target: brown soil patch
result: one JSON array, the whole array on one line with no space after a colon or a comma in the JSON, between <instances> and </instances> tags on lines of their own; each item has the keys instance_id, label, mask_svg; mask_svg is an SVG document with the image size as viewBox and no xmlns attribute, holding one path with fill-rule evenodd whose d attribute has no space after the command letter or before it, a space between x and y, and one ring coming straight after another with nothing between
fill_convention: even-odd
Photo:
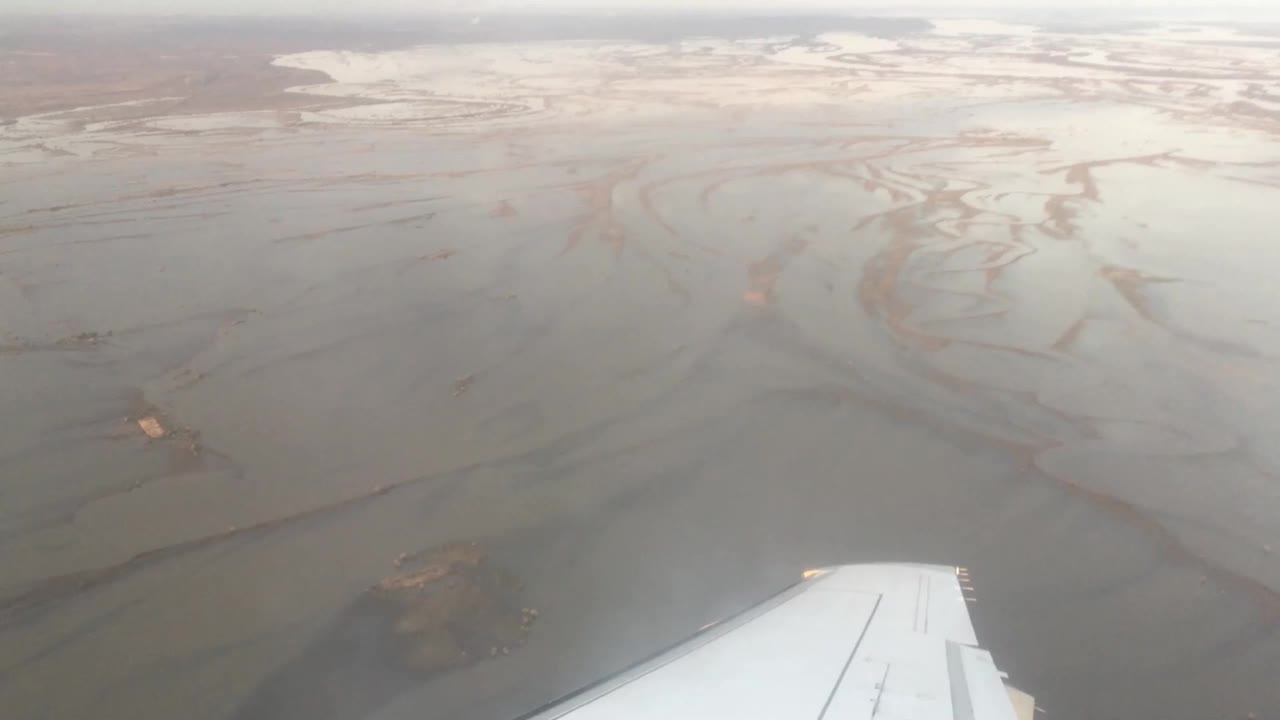
<instances>
[{"instance_id":1,"label":"brown soil patch","mask_svg":"<svg viewBox=\"0 0 1280 720\"><path fill-rule=\"evenodd\" d=\"M456 543L427 551L399 564L416 566L413 570L388 577L369 590L369 601L383 612L389 621L389 644L396 659L406 667L428 673L470 663L480 658L508 654L512 648L522 645L537 612L520 608L512 601L521 584L512 577L488 565L488 552L477 543Z\"/></svg>"}]
</instances>

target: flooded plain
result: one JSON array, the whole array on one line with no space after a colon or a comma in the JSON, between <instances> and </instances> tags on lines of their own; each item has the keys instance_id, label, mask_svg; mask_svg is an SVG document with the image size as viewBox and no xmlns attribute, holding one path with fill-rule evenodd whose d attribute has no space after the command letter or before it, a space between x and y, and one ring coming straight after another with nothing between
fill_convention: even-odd
<instances>
[{"instance_id":1,"label":"flooded plain","mask_svg":"<svg viewBox=\"0 0 1280 720\"><path fill-rule=\"evenodd\" d=\"M819 32L800 33L480 42L280 54L273 64L311 83L256 109L207 112L157 97L22 115L0 128L0 706L17 718L497 718L517 716L771 594L814 565L883 560L953 563L972 569L977 632L1006 672L1054 718L1267 718L1280 714L1280 365L1280 244L1280 36L1237 28L1157 24L1091 32L955 19Z\"/></svg>"}]
</instances>

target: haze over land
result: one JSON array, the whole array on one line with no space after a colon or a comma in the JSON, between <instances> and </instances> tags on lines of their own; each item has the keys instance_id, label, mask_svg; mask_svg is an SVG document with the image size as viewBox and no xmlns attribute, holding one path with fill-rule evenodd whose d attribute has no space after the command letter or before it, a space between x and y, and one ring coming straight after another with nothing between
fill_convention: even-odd
<instances>
[{"instance_id":1,"label":"haze over land","mask_svg":"<svg viewBox=\"0 0 1280 720\"><path fill-rule=\"evenodd\" d=\"M351 16L381 12L412 14L440 12L558 12L567 10L593 14L614 10L695 12L712 11L731 13L766 10L776 15L796 15L816 10L870 16L903 13L925 18L943 13L999 13L1007 18L1023 11L1051 10L1066 15L1095 16L1100 11L1110 14L1198 14L1214 11L1222 15L1236 14L1238 20L1249 21L1262 11L1280 11L1278 0L1234 0L1224 3L1208 3L1203 0L1114 0L1110 2L1089 1L1065 4L1058 0L928 0L907 3L882 0L805 0L791 3L784 0L693 0L685 3L672 0L482 0L366 0L357 7L341 0L74 0L9 0L3 11L48 14L75 12L97 13L263 15L294 14L311 17L328 14Z\"/></svg>"},{"instance_id":2,"label":"haze over land","mask_svg":"<svg viewBox=\"0 0 1280 720\"><path fill-rule=\"evenodd\" d=\"M1280 190L1280 27L1259 23L796 16L521 16L499 13L472 19L22 20L0 36L0 708L48 718L513 717L759 600L815 565L888 559L968 565L978 586L977 631L1011 677L1056 718L1243 718L1280 709L1280 562L1280 408L1277 201ZM468 575L467 598L415 624L465 617L468 639L402 648L394 593L410 568L442 559L495 569Z\"/></svg>"}]
</instances>

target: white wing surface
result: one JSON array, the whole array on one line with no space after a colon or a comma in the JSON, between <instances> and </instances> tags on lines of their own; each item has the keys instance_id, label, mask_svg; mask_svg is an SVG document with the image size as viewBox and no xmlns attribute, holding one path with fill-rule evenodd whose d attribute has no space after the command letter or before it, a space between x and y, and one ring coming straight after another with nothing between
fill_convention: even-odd
<instances>
[{"instance_id":1,"label":"white wing surface","mask_svg":"<svg viewBox=\"0 0 1280 720\"><path fill-rule=\"evenodd\" d=\"M836 566L806 573L805 580L741 615L706 629L671 649L525 717L529 720L954 720L1030 720L1019 716L990 654L978 646L961 583L963 571L947 566L900 564Z\"/></svg>"}]
</instances>

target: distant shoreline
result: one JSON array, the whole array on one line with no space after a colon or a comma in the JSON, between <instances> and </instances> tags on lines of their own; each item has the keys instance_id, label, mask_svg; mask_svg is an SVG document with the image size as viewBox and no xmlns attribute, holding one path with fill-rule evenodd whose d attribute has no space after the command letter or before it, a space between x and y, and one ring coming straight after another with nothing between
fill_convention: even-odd
<instances>
[{"instance_id":1,"label":"distant shoreline","mask_svg":"<svg viewBox=\"0 0 1280 720\"><path fill-rule=\"evenodd\" d=\"M739 13L661 11L502 13L467 14L454 12L410 15L371 14L359 17L235 16L9 15L0 36L0 124L37 114L171 97L161 114L194 114L231 111L314 109L362 104L357 100L289 93L288 88L329 83L333 79L321 73L273 65L280 55L319 50L378 52L422 45L592 40L667 43L690 37L751 38L782 36L810 37L826 32L853 32L874 37L897 38L930 31L934 24L919 12L900 9L875 16L874 11L771 14L754 9ZM1089 22L1065 21L1053 11L1022 9L1015 14L1024 22L1060 33L1130 32L1157 26L1157 22L1132 19L1142 14L1128 10L1090 14ZM144 109L109 109L101 119L119 120L154 113L154 106ZM949 9L936 17L997 15L1000 8ZM1251 34L1280 37L1280 22L1271 25L1259 19L1247 25ZM1241 23L1215 23L1234 28Z\"/></svg>"}]
</instances>

